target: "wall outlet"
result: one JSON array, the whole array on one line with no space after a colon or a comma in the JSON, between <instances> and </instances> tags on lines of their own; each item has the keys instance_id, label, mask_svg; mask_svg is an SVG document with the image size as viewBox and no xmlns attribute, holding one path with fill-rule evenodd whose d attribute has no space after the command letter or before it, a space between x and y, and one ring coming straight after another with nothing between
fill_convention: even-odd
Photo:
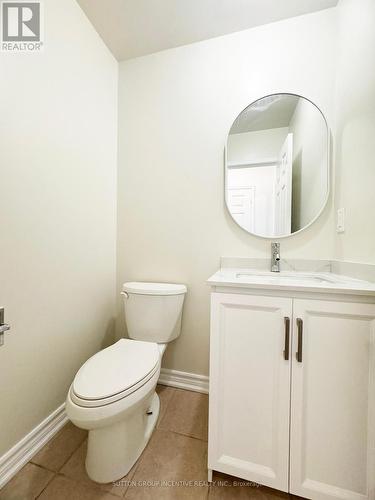
<instances>
[{"instance_id":1,"label":"wall outlet","mask_svg":"<svg viewBox=\"0 0 375 500\"><path fill-rule=\"evenodd\" d=\"M337 211L336 231L338 233L343 233L345 230L345 209L343 208L339 208Z\"/></svg>"}]
</instances>

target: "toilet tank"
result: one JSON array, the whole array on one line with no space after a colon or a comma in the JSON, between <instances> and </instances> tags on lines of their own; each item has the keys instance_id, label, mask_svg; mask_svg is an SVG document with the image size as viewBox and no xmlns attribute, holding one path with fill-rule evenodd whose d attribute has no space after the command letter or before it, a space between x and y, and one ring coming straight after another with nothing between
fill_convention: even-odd
<instances>
[{"instance_id":1,"label":"toilet tank","mask_svg":"<svg viewBox=\"0 0 375 500\"><path fill-rule=\"evenodd\" d=\"M187 291L186 285L161 283L130 282L124 284L122 294L124 299L125 317L129 337L136 340L156 342L157 343L167 343L179 336L181 329L181 321L184 298Z\"/></svg>"}]
</instances>

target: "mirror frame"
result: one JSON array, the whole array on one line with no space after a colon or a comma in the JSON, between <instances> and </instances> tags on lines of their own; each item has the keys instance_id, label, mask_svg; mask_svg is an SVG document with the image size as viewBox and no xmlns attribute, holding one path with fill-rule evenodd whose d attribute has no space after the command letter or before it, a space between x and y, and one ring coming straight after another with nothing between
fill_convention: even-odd
<instances>
[{"instance_id":1,"label":"mirror frame","mask_svg":"<svg viewBox=\"0 0 375 500\"><path fill-rule=\"evenodd\" d=\"M331 194L331 156L330 152L331 148L331 138L330 129L326 118L320 107L316 105L314 101L302 95L290 92L280 92L282 91L264 95L256 99L240 111L235 117L228 131L226 141L224 148L224 196L226 209L231 218L238 227L247 234L260 238L268 240L276 240L291 237L298 234L307 229L317 221L322 214L326 207ZM249 231L240 225L234 218L229 210L227 192L228 181L227 176L228 169L227 165L228 141L231 129L235 121L242 112L260 100L269 97L275 96L277 95L283 95L296 97L304 99L310 102L320 113L323 118L326 127L327 143L327 152L326 156L327 166L327 192L321 207L316 216L305 226L297 231L289 234L268 236L256 234Z\"/></svg>"}]
</instances>

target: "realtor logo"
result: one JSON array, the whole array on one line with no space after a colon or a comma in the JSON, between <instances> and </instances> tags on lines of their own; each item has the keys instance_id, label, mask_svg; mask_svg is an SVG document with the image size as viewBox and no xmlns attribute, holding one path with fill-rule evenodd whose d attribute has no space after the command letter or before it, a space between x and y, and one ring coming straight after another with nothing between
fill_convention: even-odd
<instances>
[{"instance_id":1,"label":"realtor logo","mask_svg":"<svg viewBox=\"0 0 375 500\"><path fill-rule=\"evenodd\" d=\"M41 37L41 2L36 2L18 1L3 1L1 4L1 50L11 52L31 52L40 51L43 45Z\"/></svg>"}]
</instances>

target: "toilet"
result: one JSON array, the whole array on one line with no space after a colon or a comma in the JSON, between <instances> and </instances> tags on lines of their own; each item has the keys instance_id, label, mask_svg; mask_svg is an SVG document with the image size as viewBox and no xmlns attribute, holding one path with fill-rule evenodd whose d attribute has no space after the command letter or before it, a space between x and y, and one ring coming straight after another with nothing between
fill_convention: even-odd
<instances>
[{"instance_id":1,"label":"toilet","mask_svg":"<svg viewBox=\"0 0 375 500\"><path fill-rule=\"evenodd\" d=\"M122 295L124 300L125 318L130 339L123 338L114 344L94 355L84 363L76 375L68 393L66 404L66 411L69 418L77 427L88 430L88 446L86 460L86 469L90 478L99 483L107 483L121 479L128 473L142 452L151 436L158 418L160 405L158 396L155 389L159 377L162 357L168 343L179 336L184 298L187 291L186 286L177 284L132 282L123 284Z\"/></svg>"}]
</instances>

